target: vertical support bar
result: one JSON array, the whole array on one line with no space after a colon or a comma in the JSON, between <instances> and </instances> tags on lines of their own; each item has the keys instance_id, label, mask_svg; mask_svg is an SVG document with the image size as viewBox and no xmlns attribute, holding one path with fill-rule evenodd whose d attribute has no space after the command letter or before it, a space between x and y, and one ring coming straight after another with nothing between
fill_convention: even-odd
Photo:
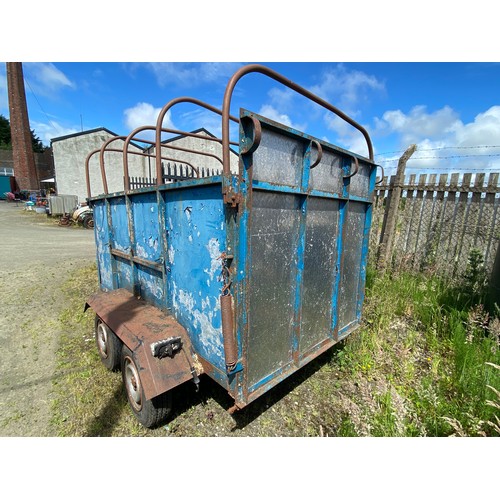
<instances>
[{"instance_id":1,"label":"vertical support bar","mask_svg":"<svg viewBox=\"0 0 500 500\"><path fill-rule=\"evenodd\" d=\"M109 243L110 259L112 275L113 290L119 287L118 279L118 275L115 257L111 254L112 242L115 241L113 229L111 205L109 200L106 196L105 200L106 212L108 224L109 236Z\"/></svg>"},{"instance_id":2,"label":"vertical support bar","mask_svg":"<svg viewBox=\"0 0 500 500\"><path fill-rule=\"evenodd\" d=\"M305 146L303 158L301 177L301 193L299 202L300 218L299 233L297 243L297 271L295 285L294 314L294 318L291 350L293 363L299 367L300 351L299 353L301 327L302 321L302 303L304 266L306 241L307 209L308 200L307 199L307 194L309 186L309 182L312 148L312 142L308 142Z\"/></svg>"},{"instance_id":3,"label":"vertical support bar","mask_svg":"<svg viewBox=\"0 0 500 500\"><path fill-rule=\"evenodd\" d=\"M351 157L343 157L342 169L344 176L341 196L343 200L339 200L339 222L337 244L337 262L336 266L337 274L335 281L334 299L331 304L335 304L335 309L332 315L332 322L333 338L336 343L339 339L339 322L340 292L344 269L344 251L343 247L346 236L349 207L349 199L350 177L344 177L349 175L352 161Z\"/></svg>"},{"instance_id":4,"label":"vertical support bar","mask_svg":"<svg viewBox=\"0 0 500 500\"><path fill-rule=\"evenodd\" d=\"M239 164L240 177L244 181L240 183L241 202L237 208L233 208L229 204L225 203L226 220L232 222L234 226L234 257L232 265L235 270L232 286L234 293L234 307L236 314L235 334L239 348L238 355L243 365L247 367L249 328L249 305L248 278L250 274L252 253L249 235L251 224L251 212L253 191L252 187L253 171L253 155L240 153ZM238 396L241 401L248 401L248 369L236 374ZM246 142L246 130L240 121L239 133L241 145Z\"/></svg>"},{"instance_id":5,"label":"vertical support bar","mask_svg":"<svg viewBox=\"0 0 500 500\"><path fill-rule=\"evenodd\" d=\"M371 202L366 205L365 222L363 232L362 249L361 258L360 275L358 288L357 311L356 318L360 320L365 293L366 277L367 273L368 257L369 248L370 230L372 222L373 208L373 195ZM373 192L376 180L376 167L373 167L369 179L369 192Z\"/></svg>"},{"instance_id":6,"label":"vertical support bar","mask_svg":"<svg viewBox=\"0 0 500 500\"><path fill-rule=\"evenodd\" d=\"M343 255L344 233L344 229L346 226L346 222L348 206L348 200L339 200L339 221L336 245L337 245L337 258L335 268L336 274L334 282L334 287L332 299L332 304L334 305L334 309L332 313L332 329L334 342L339 341L339 314L340 294L343 266Z\"/></svg>"},{"instance_id":7,"label":"vertical support bar","mask_svg":"<svg viewBox=\"0 0 500 500\"><path fill-rule=\"evenodd\" d=\"M164 303L167 310L172 310L172 298L169 292L170 291L169 282L169 268L167 267L168 243L168 233L166 221L166 201L164 197L167 197L167 192L163 190L164 196L156 185L156 192L158 209L159 231L159 237L161 248L161 254L163 256L163 263L162 274Z\"/></svg>"},{"instance_id":8,"label":"vertical support bar","mask_svg":"<svg viewBox=\"0 0 500 500\"><path fill-rule=\"evenodd\" d=\"M138 284L137 267L132 257L135 255L136 249L136 242L134 226L133 215L133 211L132 204L130 200L129 194L125 191L125 206L130 242L130 257L129 262L131 267L132 275L132 284L133 292L136 297L141 295L140 285Z\"/></svg>"}]
</instances>

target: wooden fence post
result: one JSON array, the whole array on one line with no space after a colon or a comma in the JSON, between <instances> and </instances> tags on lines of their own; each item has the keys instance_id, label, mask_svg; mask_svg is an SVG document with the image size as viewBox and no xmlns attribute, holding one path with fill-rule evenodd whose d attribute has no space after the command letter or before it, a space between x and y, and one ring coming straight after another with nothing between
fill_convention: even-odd
<instances>
[{"instance_id":1,"label":"wooden fence post","mask_svg":"<svg viewBox=\"0 0 500 500\"><path fill-rule=\"evenodd\" d=\"M395 230L397 221L397 214L402 191L402 186L404 182L404 176L406 164L416 149L416 144L411 144L399 159L396 175L391 177L386 204L378 252L377 267L384 271L391 256Z\"/></svg>"}]
</instances>

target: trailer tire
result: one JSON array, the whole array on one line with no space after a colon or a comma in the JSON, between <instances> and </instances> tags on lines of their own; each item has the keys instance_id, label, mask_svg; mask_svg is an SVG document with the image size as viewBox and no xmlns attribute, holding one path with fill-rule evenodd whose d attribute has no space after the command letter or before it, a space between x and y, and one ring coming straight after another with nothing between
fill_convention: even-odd
<instances>
[{"instance_id":1,"label":"trailer tire","mask_svg":"<svg viewBox=\"0 0 500 500\"><path fill-rule=\"evenodd\" d=\"M83 218L83 219L82 223L84 228L89 229L93 229L94 227L94 221L93 214L86 214Z\"/></svg>"},{"instance_id":2,"label":"trailer tire","mask_svg":"<svg viewBox=\"0 0 500 500\"><path fill-rule=\"evenodd\" d=\"M122 351L121 363L122 377L129 405L138 421L146 428L155 428L162 424L170 413L172 408L172 399L170 391L159 395L149 400L146 400L139 374L140 371L134 359L132 351L124 345Z\"/></svg>"},{"instance_id":3,"label":"trailer tire","mask_svg":"<svg viewBox=\"0 0 500 500\"><path fill-rule=\"evenodd\" d=\"M95 320L95 336L97 348L101 361L108 370L113 371L119 371L121 364L121 354L123 343L116 335L102 320L97 314Z\"/></svg>"}]
</instances>

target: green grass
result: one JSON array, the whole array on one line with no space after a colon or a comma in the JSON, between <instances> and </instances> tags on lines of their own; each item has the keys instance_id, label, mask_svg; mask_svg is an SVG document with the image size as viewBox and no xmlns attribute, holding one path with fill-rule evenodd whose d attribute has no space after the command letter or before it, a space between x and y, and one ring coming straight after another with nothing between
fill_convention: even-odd
<instances>
[{"instance_id":1,"label":"green grass","mask_svg":"<svg viewBox=\"0 0 500 500\"><path fill-rule=\"evenodd\" d=\"M500 347L498 341L498 321L482 307L480 302L467 302L463 289L422 274L377 275L371 269L368 273L363 325L360 329L234 416L226 412L233 402L219 385L207 378L203 378L199 393L195 393L193 384L182 385L174 391L174 413L166 425L154 430L146 430L137 423L127 405L119 373L110 373L101 365L93 340L93 311L83 312L84 299L97 289L96 270L93 266L74 275L65 287L70 306L59 318L64 330L58 357L58 372L53 420L62 436L396 436L499 436L498 414L500 399L495 391L500 391Z\"/></svg>"},{"instance_id":2,"label":"green grass","mask_svg":"<svg viewBox=\"0 0 500 500\"><path fill-rule=\"evenodd\" d=\"M487 363L498 363L500 359L498 336L489 331L493 320L479 303L466 308L455 299L460 298L459 287L451 288L438 279L422 275L401 274L397 276L377 276L369 280L365 312L366 326L346 347L341 357L349 361L345 367L353 376L365 379L369 376L382 380L389 385L389 389L377 396L377 409L372 416L372 435L392 436L397 435L409 436L414 435L444 436L452 434L477 436L496 434L491 424L499 410L486 402L495 396L492 388L500 388L499 372Z\"/></svg>"}]
</instances>

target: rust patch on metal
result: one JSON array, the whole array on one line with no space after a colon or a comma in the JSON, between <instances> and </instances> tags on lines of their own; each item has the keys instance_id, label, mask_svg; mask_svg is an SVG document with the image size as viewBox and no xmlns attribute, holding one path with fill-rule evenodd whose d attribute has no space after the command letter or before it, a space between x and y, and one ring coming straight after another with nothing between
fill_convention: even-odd
<instances>
[{"instance_id":1,"label":"rust patch on metal","mask_svg":"<svg viewBox=\"0 0 500 500\"><path fill-rule=\"evenodd\" d=\"M238 358L236 341L234 335L233 309L232 306L232 297L231 293L226 295L221 295L220 298L221 309L222 325L224 344L225 361L228 371L232 371L236 365Z\"/></svg>"},{"instance_id":2,"label":"rust patch on metal","mask_svg":"<svg viewBox=\"0 0 500 500\"><path fill-rule=\"evenodd\" d=\"M135 297L132 293L124 289L117 289L109 292L98 292L90 297L87 303L112 331L132 350L134 358L138 366L146 399L150 399L171 389L193 378L192 367L194 367L198 375L204 372L200 363L191 356L192 348L188 333L173 317ZM178 351L173 357L158 358L153 356L150 346L153 343L173 336L180 337L182 341L182 349L185 355Z\"/></svg>"}]
</instances>

